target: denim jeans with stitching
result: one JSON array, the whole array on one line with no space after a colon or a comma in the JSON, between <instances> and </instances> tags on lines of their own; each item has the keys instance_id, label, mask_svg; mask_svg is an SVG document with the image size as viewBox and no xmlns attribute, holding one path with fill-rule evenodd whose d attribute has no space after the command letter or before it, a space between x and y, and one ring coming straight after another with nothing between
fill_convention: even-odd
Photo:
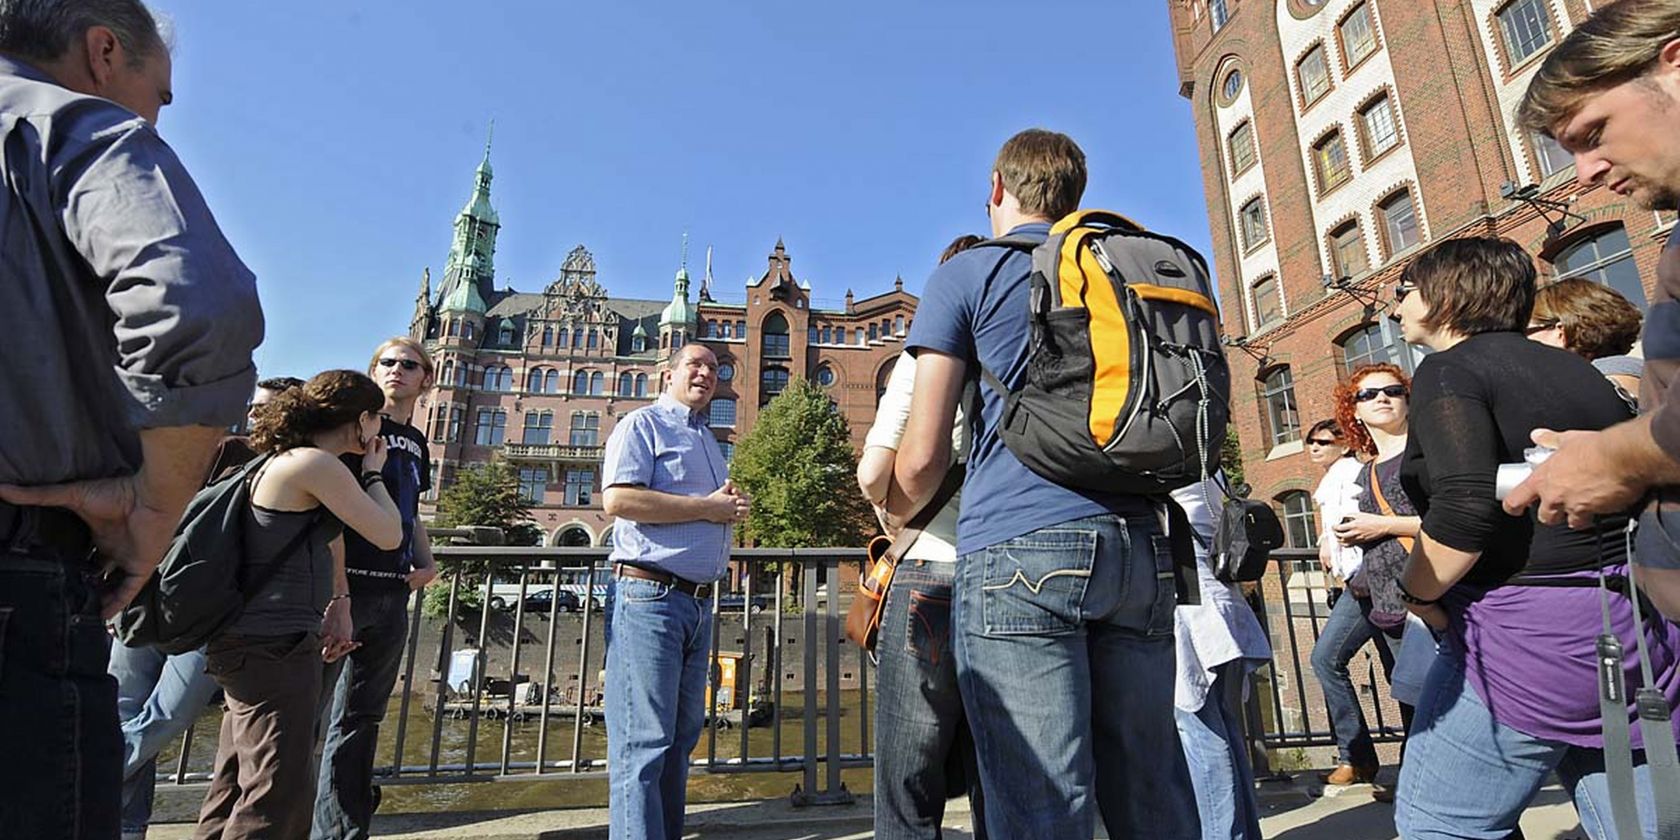
<instances>
[{"instance_id":1,"label":"denim jeans with stitching","mask_svg":"<svg viewBox=\"0 0 1680 840\"><path fill-rule=\"evenodd\" d=\"M1361 768L1376 767L1379 761L1348 666L1355 655L1369 641L1374 643L1385 674L1392 670L1394 659L1387 637L1368 618L1373 606L1370 596L1358 596L1350 591L1343 594L1336 602L1311 653L1311 663L1324 694L1337 744L1339 762Z\"/></svg>"},{"instance_id":2,"label":"denim jeans with stitching","mask_svg":"<svg viewBox=\"0 0 1680 840\"><path fill-rule=\"evenodd\" d=\"M172 656L152 647L131 647L113 641L108 672L117 680L117 706L123 741L122 831L126 834L145 834L152 815L156 776L156 757L161 750L182 736L204 712L221 688L206 671L206 654L203 648Z\"/></svg>"},{"instance_id":3,"label":"denim jeans with stitching","mask_svg":"<svg viewBox=\"0 0 1680 840\"><path fill-rule=\"evenodd\" d=\"M1173 702L1175 675L1173 558L1155 518L1103 514L1048 527L961 556L958 565L953 615L959 680L980 763L988 830L997 836L1038 840L1090 840L1098 810L1110 836L1197 840L1200 836L1196 802L1175 726Z\"/></svg>"}]
</instances>

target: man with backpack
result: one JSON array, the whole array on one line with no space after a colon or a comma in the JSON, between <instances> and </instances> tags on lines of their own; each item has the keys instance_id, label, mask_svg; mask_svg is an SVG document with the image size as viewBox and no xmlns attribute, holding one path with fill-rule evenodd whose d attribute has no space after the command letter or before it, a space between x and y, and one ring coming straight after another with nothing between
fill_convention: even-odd
<instances>
[{"instance_id":1,"label":"man with backpack","mask_svg":"<svg viewBox=\"0 0 1680 840\"><path fill-rule=\"evenodd\" d=\"M1111 836L1187 840L1200 836L1195 801L1174 724L1173 558L1154 505L1135 490L1115 492L1077 486L1102 483L1076 474L1052 481L1056 460L1078 470L1100 459L1056 453L1050 444L1035 448L1015 441L1035 423L1056 431L1055 418L1035 412L1044 365L1029 375L1030 338L1040 331L1066 328L1046 302L1028 298L1058 291L1034 288L1032 244L1052 236L1052 222L1075 212L1087 181L1084 155L1070 137L1033 128L1005 142L991 174L986 204L994 238L943 263L929 279L906 344L918 366L909 423L898 452L888 509L911 512L934 494L948 466L952 423L966 381L982 381L959 523L953 623L959 683L980 761L988 828L1000 837L1090 838L1098 809ZM1104 368L1094 302L1085 353L1097 352L1096 369ZM1062 440L1088 446L1092 437L1080 418Z\"/></svg>"},{"instance_id":2,"label":"man with backpack","mask_svg":"<svg viewBox=\"0 0 1680 840\"><path fill-rule=\"evenodd\" d=\"M386 395L380 434L388 454L382 476L402 519L404 539L395 550L382 550L348 528L344 534L345 562L350 598L334 602L328 609L348 609L352 617L354 646L344 658L329 662L323 676L322 723L326 734L317 786L312 839L366 838L377 801L372 774L380 724L387 710L407 640L410 596L437 577L426 529L418 517L419 497L431 487L429 454L424 436L410 424L417 399L434 382L434 364L422 345L411 337L397 336L380 344L366 370Z\"/></svg>"},{"instance_id":3,"label":"man with backpack","mask_svg":"<svg viewBox=\"0 0 1680 840\"><path fill-rule=\"evenodd\" d=\"M139 0L37 0L0 3L0 240L5 241L5 282L0 284L0 430L0 738L9 752L0 770L0 837L46 840L117 835L122 765L114 683L106 673L109 643L101 621L132 599L155 569L189 500L201 484L217 440L239 417L257 377L250 355L264 333L254 278L224 237L192 178L155 128L160 110L173 100L170 53L153 17Z\"/></svg>"}]
</instances>

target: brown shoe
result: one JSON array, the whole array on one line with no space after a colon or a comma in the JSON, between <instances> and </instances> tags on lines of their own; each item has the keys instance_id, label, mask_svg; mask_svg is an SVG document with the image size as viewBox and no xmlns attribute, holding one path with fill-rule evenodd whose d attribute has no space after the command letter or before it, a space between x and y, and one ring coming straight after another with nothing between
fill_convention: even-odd
<instances>
[{"instance_id":1,"label":"brown shoe","mask_svg":"<svg viewBox=\"0 0 1680 840\"><path fill-rule=\"evenodd\" d=\"M1324 784L1335 786L1346 786L1356 784L1373 782L1380 767L1373 766L1361 768L1348 764L1341 764L1323 777Z\"/></svg>"}]
</instances>

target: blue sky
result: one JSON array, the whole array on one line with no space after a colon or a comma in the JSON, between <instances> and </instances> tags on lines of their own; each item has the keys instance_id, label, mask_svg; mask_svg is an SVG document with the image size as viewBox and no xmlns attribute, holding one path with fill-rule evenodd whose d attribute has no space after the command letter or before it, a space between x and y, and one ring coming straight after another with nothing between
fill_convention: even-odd
<instances>
[{"instance_id":1,"label":"blue sky","mask_svg":"<svg viewBox=\"0 0 1680 840\"><path fill-rule=\"evenodd\" d=\"M811 283L818 305L889 290L896 274L917 292L943 246L957 234L983 231L986 178L997 147L1018 129L1038 125L1070 133L1085 149L1092 169L1085 205L1117 209L1206 250L1208 229L1189 103L1178 97L1166 1L1008 3L991 2L703 3L378 0L257 2L154 0L176 28L175 104L163 111L159 128L192 170L226 233L258 276L269 327L257 361L264 376L362 365L376 341L406 328L423 267L440 280L454 216L466 201L490 119L495 119L493 198L503 224L496 256L498 285L536 292L556 276L566 252L581 242L595 254L603 284L616 296L669 298L685 229L691 236L690 265L697 278L710 244L720 298L740 294L746 277L759 275L778 236L785 239L797 278Z\"/></svg>"}]
</instances>

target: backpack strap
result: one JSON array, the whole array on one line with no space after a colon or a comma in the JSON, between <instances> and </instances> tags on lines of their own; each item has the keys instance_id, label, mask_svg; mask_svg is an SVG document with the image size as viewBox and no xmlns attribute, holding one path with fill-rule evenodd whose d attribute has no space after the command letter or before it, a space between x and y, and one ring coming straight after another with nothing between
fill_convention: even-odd
<instances>
[{"instance_id":1,"label":"backpack strap","mask_svg":"<svg viewBox=\"0 0 1680 840\"><path fill-rule=\"evenodd\" d=\"M241 588L246 606L276 576L284 561L298 551L313 533L321 520L325 505L318 503L305 525L273 556L265 567ZM247 500L254 505L254 490L266 470L273 462L273 454L266 455L251 463L248 469Z\"/></svg>"}]
</instances>

